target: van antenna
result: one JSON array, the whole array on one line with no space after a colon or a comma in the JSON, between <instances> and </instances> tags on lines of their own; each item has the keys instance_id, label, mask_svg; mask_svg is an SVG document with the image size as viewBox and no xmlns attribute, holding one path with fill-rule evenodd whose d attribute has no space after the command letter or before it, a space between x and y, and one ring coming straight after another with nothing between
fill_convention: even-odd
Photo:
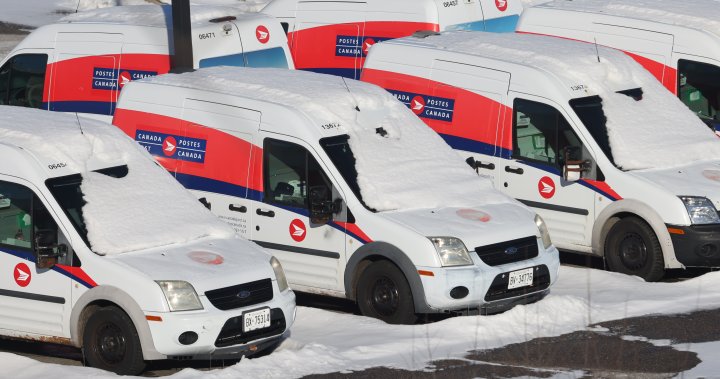
<instances>
[{"instance_id":1,"label":"van antenna","mask_svg":"<svg viewBox=\"0 0 720 379\"><path fill-rule=\"evenodd\" d=\"M359 105L353 94L350 90L348 85L345 79L345 77L341 77L341 78L348 93L349 93L356 105L355 107L356 111L360 112Z\"/></svg>"},{"instance_id":2,"label":"van antenna","mask_svg":"<svg viewBox=\"0 0 720 379\"><path fill-rule=\"evenodd\" d=\"M77 4L75 13L78 13L80 4L81 2L81 0L78 0L78 4Z\"/></svg>"},{"instance_id":3,"label":"van antenna","mask_svg":"<svg viewBox=\"0 0 720 379\"><path fill-rule=\"evenodd\" d=\"M601 61L599 55L599 51L597 43L596 38L594 38L594 43L596 51L596 54L598 62L599 64Z\"/></svg>"},{"instance_id":4,"label":"van antenna","mask_svg":"<svg viewBox=\"0 0 720 379\"><path fill-rule=\"evenodd\" d=\"M81 133L83 136L84 134L81 123L79 119L79 117L77 113L75 113L77 122Z\"/></svg>"}]
</instances>

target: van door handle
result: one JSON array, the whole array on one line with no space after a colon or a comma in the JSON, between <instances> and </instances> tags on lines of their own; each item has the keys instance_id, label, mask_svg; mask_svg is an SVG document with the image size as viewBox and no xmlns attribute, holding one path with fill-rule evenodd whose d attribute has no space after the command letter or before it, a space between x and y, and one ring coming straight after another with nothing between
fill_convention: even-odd
<instances>
[{"instance_id":1,"label":"van door handle","mask_svg":"<svg viewBox=\"0 0 720 379\"><path fill-rule=\"evenodd\" d=\"M268 217L275 217L275 212L271 210L267 211L265 211L261 209L258 208L256 211L257 215Z\"/></svg>"},{"instance_id":2,"label":"van door handle","mask_svg":"<svg viewBox=\"0 0 720 379\"><path fill-rule=\"evenodd\" d=\"M523 168L516 168L508 166L505 166L505 170L506 172L515 174L522 175L524 172Z\"/></svg>"},{"instance_id":3,"label":"van door handle","mask_svg":"<svg viewBox=\"0 0 720 379\"><path fill-rule=\"evenodd\" d=\"M495 168L495 164L491 162L487 163L481 162L482 161L477 161L476 163L476 167L490 170L494 170Z\"/></svg>"},{"instance_id":4,"label":"van door handle","mask_svg":"<svg viewBox=\"0 0 720 379\"><path fill-rule=\"evenodd\" d=\"M230 204L229 206L229 210L232 211L236 212L245 213L247 212L247 207L245 206L237 206L233 204Z\"/></svg>"}]
</instances>

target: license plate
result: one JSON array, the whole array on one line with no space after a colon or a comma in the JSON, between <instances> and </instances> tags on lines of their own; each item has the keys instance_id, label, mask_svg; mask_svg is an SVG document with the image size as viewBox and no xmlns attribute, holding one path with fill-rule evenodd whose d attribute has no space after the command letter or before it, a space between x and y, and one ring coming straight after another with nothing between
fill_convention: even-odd
<instances>
[{"instance_id":1,"label":"license plate","mask_svg":"<svg viewBox=\"0 0 720 379\"><path fill-rule=\"evenodd\" d=\"M512 289L521 287L530 286L533 284L533 268L528 268L522 270L514 271L509 273L508 289Z\"/></svg>"},{"instance_id":2,"label":"license plate","mask_svg":"<svg viewBox=\"0 0 720 379\"><path fill-rule=\"evenodd\" d=\"M271 325L270 308L266 308L260 310L243 313L243 333L248 332L259 329L270 327Z\"/></svg>"}]
</instances>

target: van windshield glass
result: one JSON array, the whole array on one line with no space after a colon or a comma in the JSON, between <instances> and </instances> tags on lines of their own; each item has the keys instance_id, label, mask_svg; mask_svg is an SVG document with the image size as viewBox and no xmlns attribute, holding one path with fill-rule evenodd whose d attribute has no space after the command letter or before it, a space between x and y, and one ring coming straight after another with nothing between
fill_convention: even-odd
<instances>
[{"instance_id":1,"label":"van windshield glass","mask_svg":"<svg viewBox=\"0 0 720 379\"><path fill-rule=\"evenodd\" d=\"M358 174L355 165L356 161L348 142L350 136L346 135L342 135L320 139L320 143L326 153L354 194L367 209L374 211L366 206L362 198L357 180Z\"/></svg>"},{"instance_id":2,"label":"van windshield glass","mask_svg":"<svg viewBox=\"0 0 720 379\"><path fill-rule=\"evenodd\" d=\"M569 103L571 107L578 116L602 151L609 160L616 166L610 146L609 138L606 125L608 120L603 110L602 99L598 96L587 97L572 99ZM630 97L637 101L641 100L643 96L643 92L640 88L618 91L619 93Z\"/></svg>"},{"instance_id":3,"label":"van windshield glass","mask_svg":"<svg viewBox=\"0 0 720 379\"><path fill-rule=\"evenodd\" d=\"M76 230L87 246L90 246L87 236L87 231L83 216L82 208L86 203L83 198L83 193L81 192L82 176L79 174L72 175L48 179L46 185ZM128 171L128 167L124 165L94 171L116 178L121 178L127 175Z\"/></svg>"}]
</instances>

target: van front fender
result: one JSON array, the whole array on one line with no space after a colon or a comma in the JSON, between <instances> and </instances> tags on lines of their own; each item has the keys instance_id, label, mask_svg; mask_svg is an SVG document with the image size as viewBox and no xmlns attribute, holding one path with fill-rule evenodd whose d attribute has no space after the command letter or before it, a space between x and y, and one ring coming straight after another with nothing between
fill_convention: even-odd
<instances>
[{"instance_id":1,"label":"van front fender","mask_svg":"<svg viewBox=\"0 0 720 379\"><path fill-rule=\"evenodd\" d=\"M640 201L632 199L622 199L614 202L605 208L597 217L594 224L592 236L592 248L593 254L600 256L604 256L604 246L607 234L614 223L613 220L619 218L624 214L631 214L640 218L651 226L660 243L663 253L665 268L682 268L684 267L676 258L671 238L666 225L660 215L648 205Z\"/></svg>"},{"instance_id":2,"label":"van front fender","mask_svg":"<svg viewBox=\"0 0 720 379\"><path fill-rule=\"evenodd\" d=\"M139 336L144 359L149 360L166 359L165 355L159 353L155 348L151 332L144 313L130 295L118 288L113 286L97 286L84 293L76 303L72 311L70 319L70 332L73 345L81 348L82 342L80 331L83 326L79 323L86 321L80 319L86 307L94 302L110 302L121 308L131 319Z\"/></svg>"}]
</instances>

